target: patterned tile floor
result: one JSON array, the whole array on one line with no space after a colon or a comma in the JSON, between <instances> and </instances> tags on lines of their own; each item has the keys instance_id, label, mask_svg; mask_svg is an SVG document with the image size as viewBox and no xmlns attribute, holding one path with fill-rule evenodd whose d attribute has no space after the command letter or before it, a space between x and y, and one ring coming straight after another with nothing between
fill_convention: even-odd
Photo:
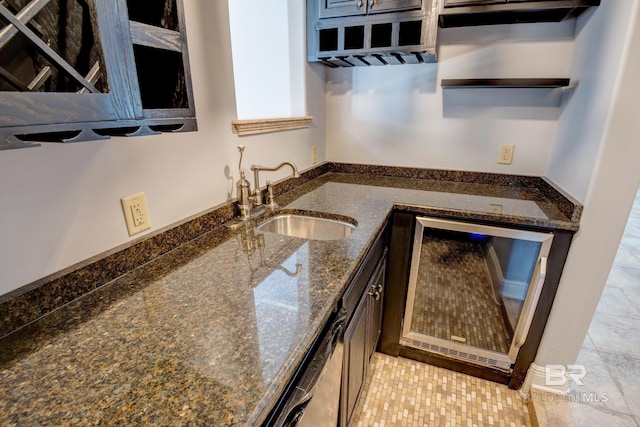
<instances>
[{"instance_id":1,"label":"patterned tile floor","mask_svg":"<svg viewBox=\"0 0 640 427\"><path fill-rule=\"evenodd\" d=\"M355 410L351 426L363 427L368 426L382 427L387 426L410 427L427 426L450 427L467 426L511 426L516 427L532 425L527 407L520 397L519 393L502 385L404 358L397 358L378 353L374 353L371 363L370 380L363 390L358 405Z\"/></svg>"},{"instance_id":2,"label":"patterned tile floor","mask_svg":"<svg viewBox=\"0 0 640 427\"><path fill-rule=\"evenodd\" d=\"M451 341L453 336L461 338L465 344L501 353L507 353L510 345L510 335L506 328L506 321L493 293L491 280L480 243L428 236L423 238L410 331Z\"/></svg>"}]
</instances>

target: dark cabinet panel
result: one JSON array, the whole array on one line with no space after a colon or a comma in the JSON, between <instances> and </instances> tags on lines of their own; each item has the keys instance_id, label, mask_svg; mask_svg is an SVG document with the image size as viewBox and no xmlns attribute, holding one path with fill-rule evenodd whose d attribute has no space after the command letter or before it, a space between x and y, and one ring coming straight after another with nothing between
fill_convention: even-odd
<instances>
[{"instance_id":1,"label":"dark cabinet panel","mask_svg":"<svg viewBox=\"0 0 640 427\"><path fill-rule=\"evenodd\" d=\"M0 150L29 146L24 141L53 141L62 142L103 139L111 135L145 135L162 131L195 130L196 126L181 0L155 0L142 3L124 0L68 0L64 2L53 0L16 0L0 4L0 145Z\"/></svg>"},{"instance_id":2,"label":"dark cabinet panel","mask_svg":"<svg viewBox=\"0 0 640 427\"><path fill-rule=\"evenodd\" d=\"M381 260L375 273L370 282L368 290L368 313L369 317L368 321L367 352L367 362L370 360L376 348L381 331L382 321L382 312L384 292L384 286L386 266L386 255Z\"/></svg>"},{"instance_id":3,"label":"dark cabinet panel","mask_svg":"<svg viewBox=\"0 0 640 427\"><path fill-rule=\"evenodd\" d=\"M382 314L384 285L386 266L386 244L387 234L386 229L377 238L366 257L364 262L342 298L342 304L349 318L344 337L344 352L343 371L340 404L340 423L341 427L348 426L362 389L366 382L369 369L369 361L376 347L380 332Z\"/></svg>"},{"instance_id":4,"label":"dark cabinet panel","mask_svg":"<svg viewBox=\"0 0 640 427\"><path fill-rule=\"evenodd\" d=\"M398 356L403 316L406 299L411 256L411 244L414 231L414 221L412 213L394 212L391 223L388 256L388 265L386 271L386 279L383 312L383 324L380 339L380 351L391 356Z\"/></svg>"},{"instance_id":5,"label":"dark cabinet panel","mask_svg":"<svg viewBox=\"0 0 640 427\"><path fill-rule=\"evenodd\" d=\"M342 17L368 14L399 11L413 9L419 9L423 0L321 0L319 14L320 18Z\"/></svg>"},{"instance_id":6,"label":"dark cabinet panel","mask_svg":"<svg viewBox=\"0 0 640 427\"><path fill-rule=\"evenodd\" d=\"M413 9L419 9L421 6L422 0L368 0L368 13L374 13L389 12Z\"/></svg>"},{"instance_id":7,"label":"dark cabinet panel","mask_svg":"<svg viewBox=\"0 0 640 427\"><path fill-rule=\"evenodd\" d=\"M435 62L435 52L440 0L307 0L307 61L312 62L320 62L330 67L384 65L394 64Z\"/></svg>"},{"instance_id":8,"label":"dark cabinet panel","mask_svg":"<svg viewBox=\"0 0 640 427\"><path fill-rule=\"evenodd\" d=\"M321 18L339 17L366 14L366 0L321 0L319 14Z\"/></svg>"},{"instance_id":9,"label":"dark cabinet panel","mask_svg":"<svg viewBox=\"0 0 640 427\"><path fill-rule=\"evenodd\" d=\"M344 339L345 347L345 356L343 368L343 380L341 406L341 426L347 426L350 421L366 377L368 364L367 345L368 300L365 296L360 302L346 330Z\"/></svg>"}]
</instances>

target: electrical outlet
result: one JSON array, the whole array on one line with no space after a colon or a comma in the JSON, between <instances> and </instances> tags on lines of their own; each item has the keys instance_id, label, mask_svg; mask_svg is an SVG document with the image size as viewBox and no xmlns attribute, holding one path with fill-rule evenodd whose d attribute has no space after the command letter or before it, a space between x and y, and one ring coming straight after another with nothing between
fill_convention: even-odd
<instances>
[{"instance_id":1,"label":"electrical outlet","mask_svg":"<svg viewBox=\"0 0 640 427\"><path fill-rule=\"evenodd\" d=\"M515 144L502 144L500 147L500 151L499 155L498 164L512 164L513 154L514 154Z\"/></svg>"},{"instance_id":2,"label":"electrical outlet","mask_svg":"<svg viewBox=\"0 0 640 427\"><path fill-rule=\"evenodd\" d=\"M151 226L144 193L139 193L124 197L121 200L123 211L129 234L131 236L145 230L151 228Z\"/></svg>"},{"instance_id":3,"label":"electrical outlet","mask_svg":"<svg viewBox=\"0 0 640 427\"><path fill-rule=\"evenodd\" d=\"M139 201L135 201L137 202L132 203L130 207L133 220L133 225L136 227L140 227L144 225L146 221L146 217L142 209L142 205Z\"/></svg>"},{"instance_id":4,"label":"electrical outlet","mask_svg":"<svg viewBox=\"0 0 640 427\"><path fill-rule=\"evenodd\" d=\"M489 212L496 213L502 213L503 209L503 205L501 204L489 204Z\"/></svg>"},{"instance_id":5,"label":"electrical outlet","mask_svg":"<svg viewBox=\"0 0 640 427\"><path fill-rule=\"evenodd\" d=\"M315 145L311 147L311 163L313 164L317 163L317 148Z\"/></svg>"}]
</instances>

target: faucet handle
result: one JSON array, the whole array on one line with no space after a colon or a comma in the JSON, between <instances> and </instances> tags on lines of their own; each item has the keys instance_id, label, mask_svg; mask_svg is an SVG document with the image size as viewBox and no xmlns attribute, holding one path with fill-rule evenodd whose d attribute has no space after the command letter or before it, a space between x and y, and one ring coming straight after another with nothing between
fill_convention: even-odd
<instances>
[{"instance_id":1,"label":"faucet handle","mask_svg":"<svg viewBox=\"0 0 640 427\"><path fill-rule=\"evenodd\" d=\"M268 196L268 204L269 206L272 210L277 208L278 206L274 199L275 199L273 191L273 182L269 180L266 181L266 185Z\"/></svg>"}]
</instances>

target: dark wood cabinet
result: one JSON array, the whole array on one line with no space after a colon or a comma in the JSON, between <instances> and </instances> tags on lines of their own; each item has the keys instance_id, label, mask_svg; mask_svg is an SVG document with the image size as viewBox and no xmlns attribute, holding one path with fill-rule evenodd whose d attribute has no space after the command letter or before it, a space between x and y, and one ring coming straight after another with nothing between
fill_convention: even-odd
<instances>
[{"instance_id":1,"label":"dark wood cabinet","mask_svg":"<svg viewBox=\"0 0 640 427\"><path fill-rule=\"evenodd\" d=\"M386 248L379 257L373 273L370 277L346 329L344 339L344 356L341 405L341 425L345 427L349 424L360 395L366 382L369 371L369 362L376 348L381 329L384 285L386 266Z\"/></svg>"},{"instance_id":2,"label":"dark wood cabinet","mask_svg":"<svg viewBox=\"0 0 640 427\"><path fill-rule=\"evenodd\" d=\"M421 6L422 0L369 0L368 5L367 13L377 13L397 11L415 9L419 9Z\"/></svg>"},{"instance_id":3,"label":"dark wood cabinet","mask_svg":"<svg viewBox=\"0 0 640 427\"><path fill-rule=\"evenodd\" d=\"M537 22L557 22L578 16L590 7L600 5L600 0L443 0L439 18L439 26L448 27Z\"/></svg>"},{"instance_id":4,"label":"dark wood cabinet","mask_svg":"<svg viewBox=\"0 0 640 427\"><path fill-rule=\"evenodd\" d=\"M423 0L321 0L321 5L319 15L321 18L340 17L399 11L413 9L419 9Z\"/></svg>"},{"instance_id":5,"label":"dark wood cabinet","mask_svg":"<svg viewBox=\"0 0 640 427\"><path fill-rule=\"evenodd\" d=\"M345 347L344 356L342 389L341 408L341 426L348 426L352 416L365 381L368 370L367 340L368 318L368 299L366 295L361 300L345 332L344 343Z\"/></svg>"},{"instance_id":6,"label":"dark wood cabinet","mask_svg":"<svg viewBox=\"0 0 640 427\"><path fill-rule=\"evenodd\" d=\"M309 62L320 62L330 67L384 65L393 64L435 62L435 54L439 0L307 0L307 58Z\"/></svg>"},{"instance_id":7,"label":"dark wood cabinet","mask_svg":"<svg viewBox=\"0 0 640 427\"><path fill-rule=\"evenodd\" d=\"M366 3L362 3L366 0L356 1L358 0L321 0L319 12L319 17L324 18L337 17L366 14Z\"/></svg>"},{"instance_id":8,"label":"dark wood cabinet","mask_svg":"<svg viewBox=\"0 0 640 427\"><path fill-rule=\"evenodd\" d=\"M144 2L129 0L43 0L37 1L13 0L0 4L0 22L3 26L0 41L0 150L38 145L32 141L69 142L104 139L112 135L138 136L168 131L196 130L195 112L190 74L182 0L156 0Z\"/></svg>"},{"instance_id":9,"label":"dark wood cabinet","mask_svg":"<svg viewBox=\"0 0 640 427\"><path fill-rule=\"evenodd\" d=\"M344 355L342 375L340 403L340 427L348 426L369 372L369 361L376 348L381 329L381 325L386 265L387 259L386 255L387 239L388 234L385 226L383 230L377 237L358 270L341 299L341 304L346 313L347 321L344 337Z\"/></svg>"},{"instance_id":10,"label":"dark wood cabinet","mask_svg":"<svg viewBox=\"0 0 640 427\"><path fill-rule=\"evenodd\" d=\"M376 348L381 331L382 321L382 311L384 295L384 286L386 267L386 252L378 266L376 271L371 279L367 292L368 308L367 308L369 317L368 320L367 345L367 363L371 358Z\"/></svg>"}]
</instances>

